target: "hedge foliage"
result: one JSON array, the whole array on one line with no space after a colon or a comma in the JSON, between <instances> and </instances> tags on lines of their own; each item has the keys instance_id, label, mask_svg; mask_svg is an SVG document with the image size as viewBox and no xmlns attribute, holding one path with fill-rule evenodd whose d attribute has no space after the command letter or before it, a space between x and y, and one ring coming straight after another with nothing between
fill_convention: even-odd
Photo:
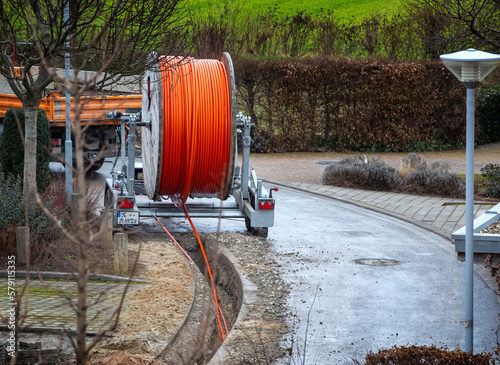
<instances>
[{"instance_id":1,"label":"hedge foliage","mask_svg":"<svg viewBox=\"0 0 500 365\"><path fill-rule=\"evenodd\" d=\"M479 141L481 143L491 143L500 141L500 86L498 85L489 88L481 89L477 96L476 110L477 110L480 134Z\"/></svg>"},{"instance_id":2,"label":"hedge foliage","mask_svg":"<svg viewBox=\"0 0 500 365\"><path fill-rule=\"evenodd\" d=\"M498 199L500 199L500 165L496 164L488 164L481 169L482 176L486 177L486 192L483 194L487 197Z\"/></svg>"},{"instance_id":3,"label":"hedge foliage","mask_svg":"<svg viewBox=\"0 0 500 365\"><path fill-rule=\"evenodd\" d=\"M235 65L236 79L241 110L252 118L255 125L254 140L263 152L313 151L319 148L346 148L363 151L418 151L424 149L462 146L465 140L465 92L463 87L449 71L438 61L407 62L383 59L367 59L359 60L332 58L312 58L300 60L238 61Z\"/></svg>"},{"instance_id":4,"label":"hedge foliage","mask_svg":"<svg viewBox=\"0 0 500 365\"><path fill-rule=\"evenodd\" d=\"M0 256L16 253L16 231L17 227L26 225L26 207L28 210L27 215L30 228L31 256L32 260L37 260L40 256L45 254L46 245L51 242L57 242L61 241L61 232L36 204L25 204L23 192L23 182L21 176L1 173L0 176ZM58 201L58 196L64 195L64 190L60 190L56 193L48 188L48 193L44 194L42 198L47 207L55 214L61 217L65 216L62 211L66 208ZM64 224L68 219L63 219Z\"/></svg>"},{"instance_id":5,"label":"hedge foliage","mask_svg":"<svg viewBox=\"0 0 500 365\"><path fill-rule=\"evenodd\" d=\"M24 131L25 113L23 108L17 109L9 109L6 113L3 121L4 125L0 148L0 161L2 173L15 176L23 176L24 172L24 147L14 112L16 113L20 123L24 135ZM37 168L36 175L38 190L42 192L46 190L50 183L51 178L49 165L51 152L50 129L48 118L44 110L39 109L37 117Z\"/></svg>"}]
</instances>

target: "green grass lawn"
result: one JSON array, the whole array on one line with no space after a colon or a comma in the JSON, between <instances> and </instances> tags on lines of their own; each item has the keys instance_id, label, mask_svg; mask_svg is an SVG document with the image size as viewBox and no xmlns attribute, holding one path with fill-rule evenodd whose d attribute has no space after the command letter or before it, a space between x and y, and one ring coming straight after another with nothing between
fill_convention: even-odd
<instances>
[{"instance_id":1,"label":"green grass lawn","mask_svg":"<svg viewBox=\"0 0 500 365\"><path fill-rule=\"evenodd\" d=\"M232 9L240 10L243 14L248 13L258 13L273 7L277 4L279 12L282 16L294 15L299 11L305 10L310 13L315 14L321 11L321 9L333 11L340 19L363 19L368 17L375 13L385 14L389 17L396 13L403 1L399 0L279 0L275 1L271 0L253 0L249 1L241 0L228 0L224 1L208 0L186 0L185 4L187 8L199 14L217 13L226 6Z\"/></svg>"}]
</instances>

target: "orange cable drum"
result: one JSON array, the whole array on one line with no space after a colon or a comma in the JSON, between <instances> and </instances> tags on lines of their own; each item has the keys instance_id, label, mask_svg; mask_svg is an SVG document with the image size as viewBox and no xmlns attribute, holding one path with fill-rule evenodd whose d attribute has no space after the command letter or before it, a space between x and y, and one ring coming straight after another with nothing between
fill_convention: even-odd
<instances>
[{"instance_id":1,"label":"orange cable drum","mask_svg":"<svg viewBox=\"0 0 500 365\"><path fill-rule=\"evenodd\" d=\"M145 119L152 122L152 130L143 132L143 155L146 193L150 199L160 195L169 195L177 207L181 207L190 194L216 194L223 200L227 198L232 180L232 169L234 165L234 143L235 133L233 104L234 80L232 80L232 64L228 54L224 54L221 61L212 60L183 59L168 57L162 58L156 70L152 70L147 73L143 87L143 110Z\"/></svg>"}]
</instances>

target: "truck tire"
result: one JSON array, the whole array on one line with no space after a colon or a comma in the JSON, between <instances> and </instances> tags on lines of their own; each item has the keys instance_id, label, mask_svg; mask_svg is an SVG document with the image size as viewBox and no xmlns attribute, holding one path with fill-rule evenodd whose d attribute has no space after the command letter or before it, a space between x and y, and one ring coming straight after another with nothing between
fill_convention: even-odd
<instances>
[{"instance_id":1,"label":"truck tire","mask_svg":"<svg viewBox=\"0 0 500 365\"><path fill-rule=\"evenodd\" d=\"M253 227L251 233L252 231L252 235L255 236L266 238L268 237L268 227Z\"/></svg>"},{"instance_id":2,"label":"truck tire","mask_svg":"<svg viewBox=\"0 0 500 365\"><path fill-rule=\"evenodd\" d=\"M99 170L102 166L105 160L104 158L101 159L92 161L94 162L87 160L85 160L85 165L86 169L92 162L92 165L88 171L88 173L92 173Z\"/></svg>"}]
</instances>

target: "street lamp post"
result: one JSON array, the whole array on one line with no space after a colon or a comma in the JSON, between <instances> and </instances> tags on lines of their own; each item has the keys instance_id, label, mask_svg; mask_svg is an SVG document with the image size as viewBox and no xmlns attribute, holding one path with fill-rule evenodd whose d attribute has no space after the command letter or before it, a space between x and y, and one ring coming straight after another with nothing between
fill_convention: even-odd
<instances>
[{"instance_id":1,"label":"street lamp post","mask_svg":"<svg viewBox=\"0 0 500 365\"><path fill-rule=\"evenodd\" d=\"M452 72L467 89L466 114L466 223L465 227L466 231L465 244L466 265L465 276L465 351L472 353L473 349L473 267L474 249L473 245L474 215L473 211L474 199L474 115L475 89L482 80L500 64L500 55L493 54L471 49L467 50L448 54L441 55L440 58L445 66Z\"/></svg>"}]
</instances>

